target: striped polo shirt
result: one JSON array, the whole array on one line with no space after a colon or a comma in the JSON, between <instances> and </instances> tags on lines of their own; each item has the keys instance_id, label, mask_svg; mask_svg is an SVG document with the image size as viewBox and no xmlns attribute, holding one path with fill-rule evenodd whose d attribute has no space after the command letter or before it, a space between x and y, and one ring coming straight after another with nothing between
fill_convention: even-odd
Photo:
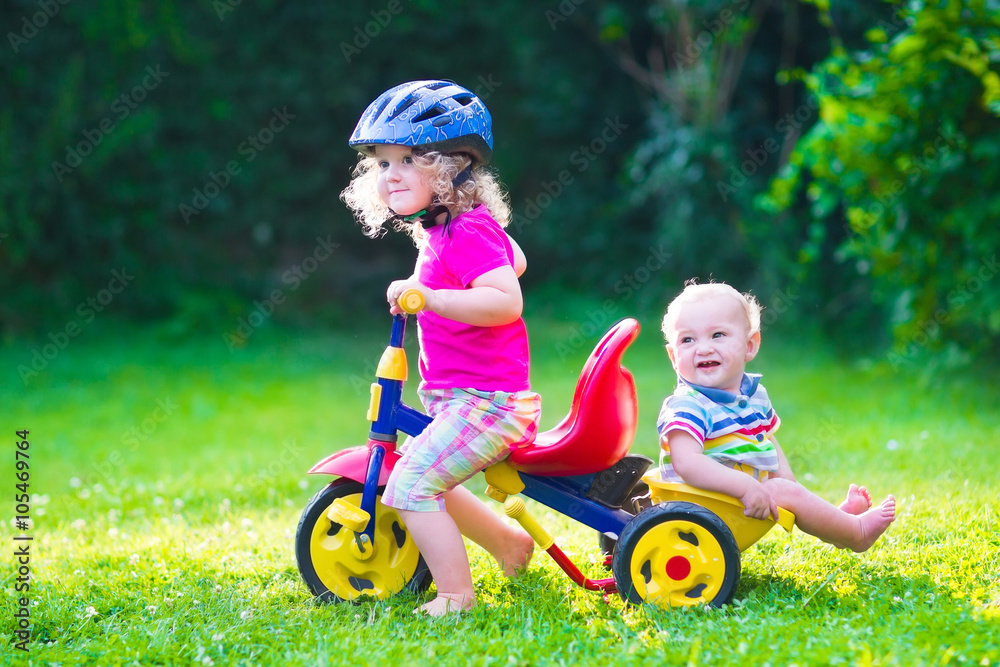
<instances>
[{"instance_id":1,"label":"striped polo shirt","mask_svg":"<svg viewBox=\"0 0 1000 667\"><path fill-rule=\"evenodd\" d=\"M680 378L675 392L664 401L657 422L661 448L661 476L664 482L683 482L671 465L667 434L673 430L683 430L703 445L705 454L730 467L749 466L760 471L776 471L778 467L777 453L769 438L778 430L780 420L773 409L765 388L759 384L761 375L744 373L739 395L722 390L691 384Z\"/></svg>"}]
</instances>

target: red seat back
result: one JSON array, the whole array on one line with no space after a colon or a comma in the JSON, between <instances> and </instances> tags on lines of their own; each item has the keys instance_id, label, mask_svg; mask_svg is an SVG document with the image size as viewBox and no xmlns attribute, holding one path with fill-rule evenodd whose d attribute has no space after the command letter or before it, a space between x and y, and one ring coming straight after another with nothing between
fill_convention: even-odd
<instances>
[{"instance_id":1,"label":"red seat back","mask_svg":"<svg viewBox=\"0 0 1000 667\"><path fill-rule=\"evenodd\" d=\"M559 475L578 475L594 473L609 467L625 456L633 440L637 422L637 398L633 375L620 364L624 352L639 334L640 325L635 319L627 318L618 323L606 333L589 357L580 375L569 414L552 429L539 434L533 443L513 451L508 459L515 469L532 474Z\"/></svg>"}]
</instances>

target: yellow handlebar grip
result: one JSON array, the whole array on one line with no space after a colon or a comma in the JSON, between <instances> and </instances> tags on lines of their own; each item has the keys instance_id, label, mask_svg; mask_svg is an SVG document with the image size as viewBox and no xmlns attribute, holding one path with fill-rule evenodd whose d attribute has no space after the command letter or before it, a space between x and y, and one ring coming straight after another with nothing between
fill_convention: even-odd
<instances>
[{"instance_id":1,"label":"yellow handlebar grip","mask_svg":"<svg viewBox=\"0 0 1000 667\"><path fill-rule=\"evenodd\" d=\"M404 312L411 314L415 314L423 310L426 304L424 296L420 290L414 288L410 288L403 291L397 299L397 303Z\"/></svg>"}]
</instances>

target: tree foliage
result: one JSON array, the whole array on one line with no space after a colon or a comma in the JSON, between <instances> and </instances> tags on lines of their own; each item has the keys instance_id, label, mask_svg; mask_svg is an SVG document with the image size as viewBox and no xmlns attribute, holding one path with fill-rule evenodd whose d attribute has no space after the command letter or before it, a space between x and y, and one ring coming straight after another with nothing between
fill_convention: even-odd
<instances>
[{"instance_id":1,"label":"tree foliage","mask_svg":"<svg viewBox=\"0 0 1000 667\"><path fill-rule=\"evenodd\" d=\"M345 140L370 99L407 78L451 78L484 96L495 121L495 167L512 194L513 233L529 253L528 289L542 283L616 299L624 309L659 308L686 277L726 279L762 294L798 286L808 287L827 320L855 332L879 329L881 315L867 291L891 314L901 340L950 336L971 347L976 332L997 330L997 286L983 278L997 244L996 215L996 21L980 3L922 6L778 3L766 0L531 3L501 0L484 9L430 0L387 0L375 4L217 0L82 4L20 0L0 8L6 32L0 55L0 302L0 329L7 334L85 326L103 311L138 319L168 321L176 334L254 316L295 321L347 321L359 307L376 307L384 284L410 270L414 249L402 235L367 240L338 199L355 159ZM763 208L753 205L782 164L791 169L773 183Z\"/></svg>"},{"instance_id":2,"label":"tree foliage","mask_svg":"<svg viewBox=\"0 0 1000 667\"><path fill-rule=\"evenodd\" d=\"M803 79L817 100L820 121L798 142L788 165L760 202L766 211L791 211L802 219L806 232L799 256L817 290L828 280L842 296L863 285L830 314L853 337L883 317L858 317L857 313L885 313L895 341L894 366L926 356L920 353L944 349L943 360L960 360L967 351L981 352L1000 330L1000 281L996 253L1000 243L1000 194L996 187L1000 174L1000 18L985 2L950 0L897 5L892 15L867 31L867 46L857 51L839 46Z\"/></svg>"},{"instance_id":3,"label":"tree foliage","mask_svg":"<svg viewBox=\"0 0 1000 667\"><path fill-rule=\"evenodd\" d=\"M533 250L532 280L574 273L567 260L579 256L566 239L603 234L599 209L615 195L614 177L642 119L631 83L599 48L582 46L565 10L504 0L483 11L427 0L360 3L200 1L196 2L51 3L51 16L32 0L5 4L0 12L7 32L0 54L0 173L0 326L8 332L39 331L82 320L76 309L107 287L113 270L127 270L137 278L103 310L143 320L167 319L182 332L215 320L235 321L279 289L288 301L272 315L276 319L313 319L378 303L371 297L412 267L413 248L397 234L375 242L365 238L338 197L356 158L345 142L362 111L382 90L410 78L451 78L482 95L495 116L495 165L510 192L522 242ZM624 129L591 160L572 162L610 123ZM317 261L329 243L338 244L329 261ZM567 169L573 177L568 187L559 184L558 175ZM554 183L565 191L550 195Z\"/></svg>"}]
</instances>

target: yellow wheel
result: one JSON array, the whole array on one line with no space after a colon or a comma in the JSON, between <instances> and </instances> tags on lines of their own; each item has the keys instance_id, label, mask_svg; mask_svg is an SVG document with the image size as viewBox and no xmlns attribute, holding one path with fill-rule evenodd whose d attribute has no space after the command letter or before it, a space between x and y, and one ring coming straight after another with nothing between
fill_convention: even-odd
<instances>
[{"instance_id":1,"label":"yellow wheel","mask_svg":"<svg viewBox=\"0 0 1000 667\"><path fill-rule=\"evenodd\" d=\"M731 531L718 516L706 508L688 502L668 502L645 509L627 524L620 536L614 554L612 569L617 588L623 599L634 604L649 603L668 608L700 604L722 606L731 599L740 575L740 555Z\"/></svg>"},{"instance_id":2,"label":"yellow wheel","mask_svg":"<svg viewBox=\"0 0 1000 667\"><path fill-rule=\"evenodd\" d=\"M382 489L377 490L379 499L376 503L374 545L358 544L357 534L329 518L328 513L335 500L341 498L355 506L360 506L363 486L351 480L341 479L333 482L316 494L304 510L296 535L296 556L300 573L312 593L324 601L349 601L365 596L383 599L404 590L419 592L427 589L431 582L430 572L398 513L380 502Z\"/></svg>"}]
</instances>

